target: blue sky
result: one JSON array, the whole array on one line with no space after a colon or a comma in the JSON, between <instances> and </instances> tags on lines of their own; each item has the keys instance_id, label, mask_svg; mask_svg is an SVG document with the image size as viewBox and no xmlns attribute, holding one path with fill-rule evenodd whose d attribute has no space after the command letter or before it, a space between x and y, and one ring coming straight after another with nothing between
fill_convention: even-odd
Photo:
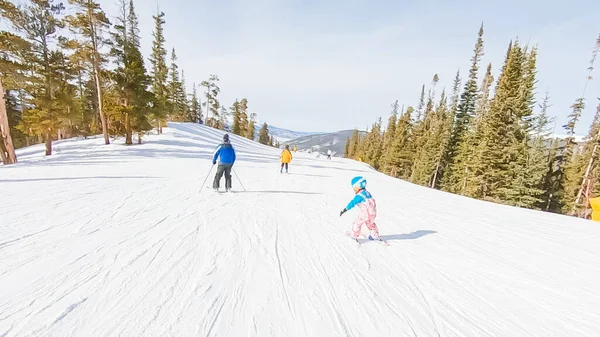
<instances>
[{"instance_id":1,"label":"blue sky","mask_svg":"<svg viewBox=\"0 0 600 337\"><path fill-rule=\"evenodd\" d=\"M229 107L236 98L248 97L250 111L257 113L260 120L276 126L302 131L332 131L370 126L380 116L386 121L392 102L397 99L401 104L416 105L422 84L429 84L435 73L440 77L436 92L440 94L443 87L450 91L456 69L460 68L462 77L466 78L479 25L484 24L484 55L480 69L480 79L489 61L497 78L509 41L518 37L520 41L538 45L538 96L540 101L547 89L551 98L551 114L556 116L556 132L561 133L572 102L582 94L592 49L600 30L600 2L591 0L561 2L508 0L501 2L465 1L338 1L238 0L234 1L178 0L136 0L142 35L142 49L147 61L151 48L154 15L158 4L165 13L167 49L176 48L180 68L184 69L189 92L193 82L199 83L213 73L220 77L221 103ZM580 135L586 133L595 111L600 93L600 59L586 92L588 106L577 130ZM99 0L111 19L117 14L116 0Z\"/></svg>"}]
</instances>

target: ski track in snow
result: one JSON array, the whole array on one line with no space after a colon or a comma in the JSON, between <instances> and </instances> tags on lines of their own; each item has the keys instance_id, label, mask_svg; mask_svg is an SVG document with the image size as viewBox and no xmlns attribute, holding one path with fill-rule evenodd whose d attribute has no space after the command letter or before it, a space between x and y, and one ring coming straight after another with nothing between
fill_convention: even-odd
<instances>
[{"instance_id":1,"label":"ski track in snow","mask_svg":"<svg viewBox=\"0 0 600 337\"><path fill-rule=\"evenodd\" d=\"M203 190L199 190L210 169L212 153L224 133L200 125L172 123L162 136L149 135L142 146L103 145L101 138L56 141L54 156L44 159L42 144L18 151L20 164L0 168L0 323L0 337L57 336L309 336L600 336L600 227L595 222L492 204L420 187L376 173L365 164L343 159L320 159L296 152L288 174L279 174L279 151L232 135L238 158L233 174L234 193L216 194L210 189L215 170L211 171ZM364 175L378 204L378 226L389 247L362 240L361 247L343 234L351 228L356 209L339 218L339 212L353 196L349 181L356 175Z\"/></svg>"}]
</instances>

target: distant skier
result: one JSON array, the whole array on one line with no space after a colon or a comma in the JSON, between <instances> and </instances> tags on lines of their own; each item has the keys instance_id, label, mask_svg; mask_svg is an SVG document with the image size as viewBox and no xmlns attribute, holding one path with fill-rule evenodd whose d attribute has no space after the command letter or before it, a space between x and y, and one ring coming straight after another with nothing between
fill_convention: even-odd
<instances>
[{"instance_id":1,"label":"distant skier","mask_svg":"<svg viewBox=\"0 0 600 337\"><path fill-rule=\"evenodd\" d=\"M340 213L340 217L346 212L356 206L358 206L360 210L358 216L354 222L352 228L352 238L357 239L360 234L362 226L365 224L370 231L369 240L381 240L375 220L377 213L376 204L375 200L370 193L366 189L367 182L365 178L358 176L351 179L351 184L355 192L355 196Z\"/></svg>"},{"instance_id":2,"label":"distant skier","mask_svg":"<svg viewBox=\"0 0 600 337\"><path fill-rule=\"evenodd\" d=\"M328 148L327 155L327 159L330 160L331 160L332 151L329 149Z\"/></svg>"},{"instance_id":3,"label":"distant skier","mask_svg":"<svg viewBox=\"0 0 600 337\"><path fill-rule=\"evenodd\" d=\"M290 150L289 149L289 145L285 145L285 149L282 152L280 156L281 160L281 166L280 173L284 172L283 171L284 166L287 174L288 172L288 166L292 159L292 155Z\"/></svg>"},{"instance_id":4,"label":"distant skier","mask_svg":"<svg viewBox=\"0 0 600 337\"><path fill-rule=\"evenodd\" d=\"M223 143L217 146L213 158L213 165L217 164L217 159L219 159L219 163L213 184L213 190L218 191L221 179L224 173L225 175L225 183L226 191L230 191L232 186L231 179L231 173L232 167L236 159L236 154L234 149L232 145L230 144L229 135L225 134L223 137Z\"/></svg>"}]
</instances>

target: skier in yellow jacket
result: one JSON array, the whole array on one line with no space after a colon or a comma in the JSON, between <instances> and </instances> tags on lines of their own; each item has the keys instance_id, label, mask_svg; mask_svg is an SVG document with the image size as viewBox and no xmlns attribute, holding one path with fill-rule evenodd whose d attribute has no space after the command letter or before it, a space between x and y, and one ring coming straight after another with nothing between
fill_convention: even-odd
<instances>
[{"instance_id":1,"label":"skier in yellow jacket","mask_svg":"<svg viewBox=\"0 0 600 337\"><path fill-rule=\"evenodd\" d=\"M281 160L281 166L280 173L283 173L283 169L285 165L286 173L288 173L288 166L292 159L292 155L290 150L289 149L289 145L286 145L280 156Z\"/></svg>"}]
</instances>

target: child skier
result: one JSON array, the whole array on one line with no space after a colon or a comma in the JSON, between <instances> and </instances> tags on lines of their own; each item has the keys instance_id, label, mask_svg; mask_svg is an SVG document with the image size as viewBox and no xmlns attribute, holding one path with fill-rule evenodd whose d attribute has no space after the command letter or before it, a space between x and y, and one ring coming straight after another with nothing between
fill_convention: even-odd
<instances>
[{"instance_id":1,"label":"child skier","mask_svg":"<svg viewBox=\"0 0 600 337\"><path fill-rule=\"evenodd\" d=\"M367 182L365 178L358 176L351 179L351 184L355 192L355 196L340 213L340 217L346 212L356 206L360 208L360 213L354 222L352 228L352 236L356 241L360 234L362 225L366 225L370 232L369 240L377 240L381 241L376 223L374 222L377 214L375 199L372 196L366 189Z\"/></svg>"}]
</instances>

